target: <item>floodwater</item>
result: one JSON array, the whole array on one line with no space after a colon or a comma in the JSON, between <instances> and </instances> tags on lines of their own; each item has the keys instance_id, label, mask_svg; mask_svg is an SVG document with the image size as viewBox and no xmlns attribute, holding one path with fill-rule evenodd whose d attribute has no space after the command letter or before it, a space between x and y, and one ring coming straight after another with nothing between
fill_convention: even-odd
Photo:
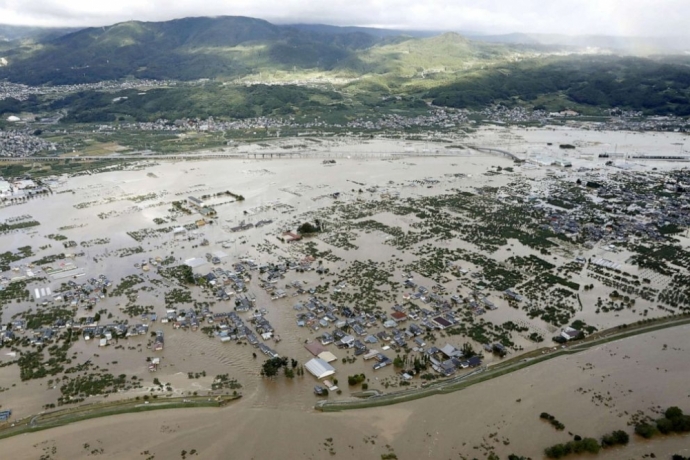
<instances>
[{"instance_id":1,"label":"floodwater","mask_svg":"<svg viewBox=\"0 0 690 460\"><path fill-rule=\"evenodd\" d=\"M436 195L452 189L469 190L486 185L501 186L511 180L507 174L489 177L482 174L494 166L513 166L507 158L467 153L457 157L403 157L395 159L338 156L336 165L324 165L321 159L222 160L167 162L129 171L120 171L62 179L51 196L0 209L0 220L28 214L42 225L0 236L0 248L15 248L31 244L37 258L61 252L86 252L72 262L86 273L78 282L104 273L116 286L121 278L136 272L145 279L159 278L134 267L135 262L172 255L180 262L222 250L229 255L221 265L227 268L240 257L250 257L258 263L275 261L277 256L297 254L296 248L279 242L275 236L302 223L301 215L333 204L330 193L341 192L341 201L352 202L359 197L358 189L364 189L364 199L377 199L383 190L396 191L403 197ZM172 329L169 325L154 324L150 330L163 329L166 341L159 372L150 375L145 359L155 354L146 348L147 336L120 341L125 350L80 341L74 348L80 362L90 359L113 374L135 375L144 380L145 389L116 397L128 397L147 392L154 377L171 384L176 394L208 391L215 375L226 374L243 384L244 403L258 409L293 409L310 413L315 400L312 390L316 382L309 374L291 381L281 376L273 382L260 378L259 371L263 356L251 346L220 342L201 333ZM216 223L188 233L192 241L163 232L137 243L127 232L156 227L153 218L169 219L171 201L185 201L187 197L218 193L228 190L243 195L247 200L238 203L225 196L207 200L218 212ZM268 309L267 317L283 341L268 344L280 354L304 363L312 357L302 345L320 336L322 332L296 327L294 304L305 297L289 297L274 302L259 286L255 275L249 291L257 297L256 307ZM1 396L12 403L17 417L33 414L57 398L60 392L40 380L11 386L17 379L16 367L0 368L0 387L12 388ZM355 260L389 261L397 257L409 264L415 256L385 244L387 235L375 231L356 238L358 249L347 251L318 242L319 250L329 249L346 263ZM384 389L384 382L395 382L393 366L373 372L373 363L360 358L350 365L339 361L353 351L338 350L332 345L328 348L339 358L334 364L344 397L348 397L347 375L365 372L371 388ZM529 321L522 311L509 308L504 300L492 298L499 308L483 318L498 324L511 320L547 337L555 329L541 320ZM166 281L163 288L140 293L139 305L153 305L160 318L165 313L163 292L174 286ZM78 243L108 237L108 244L64 250L61 243L47 238L48 234L61 234ZM629 321L595 314L592 307L578 314L598 328ZM319 277L315 272L303 273L290 272L284 281L305 281L308 288L336 277ZM95 310L105 309L117 319L128 319L119 309L125 298L105 298L98 303ZM391 213L381 213L373 219L406 229L417 219L409 216L397 221ZM272 218L271 225L235 233L228 230L243 221L255 222ZM3 323L30 305L13 303L2 311ZM59 280L47 275L47 280L29 286L56 290L65 279ZM194 224L199 215L183 216L160 227ZM401 144L388 142L367 147L381 152L402 149ZM458 347L468 340L459 336L438 338L436 346L443 346L446 341ZM517 244L500 258L529 254L530 250ZM435 178L441 181L432 187L410 186L413 180ZM442 243L452 248L480 250L460 240ZM529 351L536 346L523 336L515 337L516 344ZM544 169L525 169L520 173L533 178L544 177ZM142 246L144 253L118 257L124 249ZM212 306L215 312L231 311L231 302ZM430 287L434 282L414 273L416 282ZM208 376L190 380L186 373L205 371ZM278 247L268 254L258 247L267 242ZM344 263L323 262L336 274ZM449 294L457 290L458 282L445 283ZM214 301L195 290L198 300ZM394 281L403 282L401 269L393 277ZM195 270L201 273L211 269L210 263ZM623 264L622 255L608 255L612 259ZM206 248L197 245L205 238L211 243ZM372 186L380 187L374 194L365 190ZM600 247L583 255L602 253ZM44 276L39 269L33 269L37 277ZM558 264L568 259L558 255ZM527 139L533 132L519 134ZM480 130L477 138L488 135ZM0 361L12 359L4 354ZM249 313L241 314L248 322ZM452 174L466 174L459 179ZM349 146L352 151L362 146ZM636 315L624 312L631 319Z\"/></svg>"},{"instance_id":2,"label":"floodwater","mask_svg":"<svg viewBox=\"0 0 690 460\"><path fill-rule=\"evenodd\" d=\"M567 441L575 434L597 438L620 428L631 434L629 446L600 451L596 458L615 459L670 458L672 454L688 455L690 438L687 434L661 437L646 441L634 436L628 423L637 412L654 417L659 409L677 404L686 410L690 372L687 360L689 327L679 327L610 343L577 355L557 358L452 394L432 397L392 406L327 414L296 410L292 407L257 407L257 395L249 395L223 409L186 409L127 414L97 419L0 441L0 447L8 458L32 459L51 452L54 458L87 458L97 449L101 458L177 458L181 452L195 450L200 458L268 458L278 455L300 458L318 459L335 457L348 459L377 458L392 452L400 458L485 458L492 451L501 459L513 454L542 459L543 448ZM565 425L565 431L557 431L538 417L541 412L549 412Z\"/></svg>"},{"instance_id":3,"label":"floodwater","mask_svg":"<svg viewBox=\"0 0 690 460\"><path fill-rule=\"evenodd\" d=\"M358 195L350 190L383 185L399 191L401 197L442 193L447 187L469 186L454 179L430 189L423 187L399 187L401 183L457 172L478 174L471 186L477 186L486 180L480 174L490 166L511 164L507 159L477 155L469 158L438 158L387 160L339 159L335 166L325 166L320 159L263 160L229 160L165 163L134 171L120 171L70 178L54 188L54 195L1 209L3 219L28 214L40 222L40 226L0 236L0 247L13 248L30 245L36 254L32 260L55 253L84 251L85 255L71 261L86 274L76 282L104 274L116 285L125 276L136 273L145 279L160 278L152 272L143 272L133 265L152 258L173 255L178 262L218 251L229 253L221 265L227 267L241 256L249 256L258 263L275 261L278 255L289 255L295 251L275 238L285 229L294 229L299 222L295 216L332 204L333 199L324 195L341 192L343 201L355 200ZM166 341L161 367L156 374L149 374L145 359L155 354L146 348L147 337L135 337L117 342L126 349L98 348L96 343L80 341L73 349L79 354L78 361L92 360L115 375L123 373L144 378L146 392L154 376L172 385L176 393L207 390L216 375L228 373L243 385L243 392L256 395L255 404L260 407L292 406L306 410L314 406L313 384L305 383L311 376L291 382L283 378L277 382L265 381L259 377L260 364L265 358L249 345L222 343L199 332L173 330L169 325L153 324L151 330L164 329ZM137 243L127 232L156 227L153 218L168 218L171 201L226 191L243 194L246 201L217 205L232 200L225 197L207 200L219 212L215 224L196 229L192 242L165 232ZM268 309L267 317L282 340L268 345L279 353L304 363L312 357L302 346L323 333L297 327L293 305L306 297L289 297L274 301L260 288L254 275L250 291L257 298L256 307ZM366 373L372 387L395 374L392 366L373 372L373 362L360 359L349 365L339 360L353 353L331 346L339 361L335 364L343 395L349 394L345 377L355 373ZM332 248L333 252L347 261L362 259L386 260L401 251L384 244L384 238L369 234L357 239L358 250L348 251ZM136 304L153 305L160 318L165 315L163 292L174 286L167 281L164 288L148 292L140 291ZM64 250L61 243L47 238L48 234L61 234L78 243L108 237L110 243ZM117 319L128 319L119 309L127 299L108 297L99 301L94 310L105 309ZM49 390L41 397L17 410L17 417L34 412L44 404L56 400L58 390ZM290 272L285 281L306 281L305 288L313 287L323 280L314 272L302 273ZM262 219L273 219L273 224L233 234L228 229L244 220L255 222ZM30 284L30 290L49 287L54 292L67 280L46 276L46 281ZM13 303L3 310L2 320L6 321L30 305ZM198 215L181 217L162 226L182 226L194 223ZM146 253L119 257L117 252L141 245ZM271 254L258 251L257 245L267 242L279 245ZM214 304L214 312L231 311L231 302ZM207 377L188 379L187 373L206 371ZM216 300L195 289L198 300ZM24 385L29 393L42 383L30 382ZM131 198L155 194L145 201L135 202ZM202 238L211 242L206 248L198 246ZM195 270L203 273L213 266L207 264ZM278 202L293 208L269 208ZM37 277L45 276L36 266L33 270ZM396 273L395 281L403 281L401 274ZM335 270L338 265L325 262ZM12 274L22 274L26 267ZM17 376L7 376L7 383ZM241 314L248 321L250 314Z\"/></svg>"}]
</instances>

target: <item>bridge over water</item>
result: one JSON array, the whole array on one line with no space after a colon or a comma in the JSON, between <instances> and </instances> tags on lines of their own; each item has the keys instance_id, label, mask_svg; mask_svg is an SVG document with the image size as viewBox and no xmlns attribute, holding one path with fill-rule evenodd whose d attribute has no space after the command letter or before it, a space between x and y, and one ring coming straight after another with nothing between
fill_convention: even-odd
<instances>
[{"instance_id":1,"label":"bridge over water","mask_svg":"<svg viewBox=\"0 0 690 460\"><path fill-rule=\"evenodd\" d=\"M412 157L469 157L469 153L459 152L417 151L403 151L399 152L381 151L352 152L312 151L295 151L293 152L247 152L225 153L197 153L175 154L140 154L120 155L84 156L39 156L17 157L0 157L0 162L16 162L25 163L66 161L128 161L151 160L181 161L192 160L227 159L282 159L315 158L335 159L340 158L389 158ZM495 154L501 155L515 160L519 158L512 153L498 149L469 146L469 148L482 153Z\"/></svg>"}]
</instances>

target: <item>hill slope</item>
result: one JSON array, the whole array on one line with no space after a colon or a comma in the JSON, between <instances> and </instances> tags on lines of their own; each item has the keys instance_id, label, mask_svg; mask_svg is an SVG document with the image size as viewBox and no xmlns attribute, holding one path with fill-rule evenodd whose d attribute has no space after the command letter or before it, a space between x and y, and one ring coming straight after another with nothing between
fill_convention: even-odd
<instances>
[{"instance_id":1,"label":"hill slope","mask_svg":"<svg viewBox=\"0 0 690 460\"><path fill-rule=\"evenodd\" d=\"M690 66L685 63L672 63L642 58L610 56L571 56L546 58L537 62L532 61L496 66L490 69L467 74L448 85L439 85L424 95L437 105L455 107L482 107L497 103L517 104L522 103L540 108L561 109L571 106L609 108L618 107L644 111L650 114L673 114L681 116L690 116Z\"/></svg>"},{"instance_id":2,"label":"hill slope","mask_svg":"<svg viewBox=\"0 0 690 460\"><path fill-rule=\"evenodd\" d=\"M355 50L371 46L378 41L377 37L360 32L333 34L305 31L287 26L278 26L259 19L240 17L206 18L202 17L160 22L126 22L107 27L85 29L53 39L43 41L36 49L11 51L5 54L9 65L0 70L0 77L28 84L63 84L98 81L128 77L166 79L190 79L245 75L263 67L274 68L288 68L292 67L329 69L339 61L346 58Z\"/></svg>"},{"instance_id":3,"label":"hill slope","mask_svg":"<svg viewBox=\"0 0 690 460\"><path fill-rule=\"evenodd\" d=\"M388 101L397 101L394 110L420 110L430 101L436 105L455 107L483 107L497 103L557 110L567 107L594 112L603 108L619 107L659 114L690 115L690 57L676 56L651 59L611 56L565 55L562 48L528 37L511 38L541 43L513 44L478 42L454 33L425 37L411 37L368 29L314 25L280 26L263 20L243 17L200 17L161 22L127 22L99 28L91 28L30 42L1 53L10 63L0 69L0 79L29 84L69 84L133 78L192 80L207 78L220 80L190 88L167 88L148 92L145 98L136 93L119 94L126 102L113 104L114 96L94 90L61 98L41 97L26 101L8 98L0 102L0 113L68 111L65 121L149 120L156 117L205 116L243 118L259 115L321 115L342 118L365 111L377 112ZM243 78L242 83L296 83L291 87L250 90L224 87L222 83ZM312 83L322 87L312 91Z\"/></svg>"}]
</instances>

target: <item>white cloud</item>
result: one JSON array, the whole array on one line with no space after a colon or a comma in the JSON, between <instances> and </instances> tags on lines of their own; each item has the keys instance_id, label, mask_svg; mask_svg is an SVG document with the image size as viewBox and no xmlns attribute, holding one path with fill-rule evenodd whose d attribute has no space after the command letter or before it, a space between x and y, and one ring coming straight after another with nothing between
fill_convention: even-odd
<instances>
[{"instance_id":1,"label":"white cloud","mask_svg":"<svg viewBox=\"0 0 690 460\"><path fill-rule=\"evenodd\" d=\"M629 35L664 36L672 35L689 36L686 21L690 14L690 1L686 0L388 0L151 0L122 0L103 2L88 0L0 0L0 23L52 26L88 26L105 25L128 20L160 21L189 16L239 15L262 18L277 23L303 22L342 25L372 25L396 28L433 30L478 31L489 33L524 32L545 33Z\"/></svg>"}]
</instances>

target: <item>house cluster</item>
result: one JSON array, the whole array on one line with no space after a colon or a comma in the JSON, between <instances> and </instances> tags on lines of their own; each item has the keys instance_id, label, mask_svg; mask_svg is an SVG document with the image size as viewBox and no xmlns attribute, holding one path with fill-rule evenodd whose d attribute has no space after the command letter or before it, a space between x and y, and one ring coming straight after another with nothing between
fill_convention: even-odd
<instances>
[{"instance_id":1,"label":"house cluster","mask_svg":"<svg viewBox=\"0 0 690 460\"><path fill-rule=\"evenodd\" d=\"M221 342L238 341L245 341L258 348L269 357L278 357L277 353L265 344L260 341L259 337L265 341L272 339L277 342L281 339L275 335L275 330L265 316L267 312L266 308L256 309L254 297L246 293L246 285L248 281L245 277L249 270L257 270L258 266L251 259L233 265L233 271L216 268L204 276L205 280L216 289L216 297L220 300L230 300L234 295L234 311L222 313L215 313L207 306L198 311L192 309L180 310L173 308L168 309L161 323L171 324L174 329L197 331L205 321L213 329L213 333ZM238 314L252 311L251 316L247 323Z\"/></svg>"},{"instance_id":2,"label":"house cluster","mask_svg":"<svg viewBox=\"0 0 690 460\"><path fill-rule=\"evenodd\" d=\"M545 227L557 233L573 237L583 235L589 242L608 241L626 241L632 236L655 241L662 241L666 238L660 229L667 226L686 227L690 226L690 175L682 171L668 173L621 173L623 178L632 179L646 186L640 187L629 187L624 180L587 181L585 186L600 204L600 209L594 210L589 206L578 206L575 198L567 195L560 197L560 201L566 208L547 209ZM639 205L644 202L644 207Z\"/></svg>"},{"instance_id":3,"label":"house cluster","mask_svg":"<svg viewBox=\"0 0 690 460\"><path fill-rule=\"evenodd\" d=\"M503 292L503 293L506 299L515 301L516 302L522 302L524 299L524 297L513 290L512 289L508 289Z\"/></svg>"},{"instance_id":4,"label":"house cluster","mask_svg":"<svg viewBox=\"0 0 690 460\"><path fill-rule=\"evenodd\" d=\"M215 326L216 331L215 335L221 342L238 341L245 341L251 345L259 349L262 353L270 358L279 357L279 354L265 343L260 341L259 337L265 341L272 339L279 342L280 338L274 335L275 330L265 316L267 312L265 308L253 312L247 324L239 315L237 311L223 313L211 314L207 317L207 321ZM238 311L244 311L244 310L238 307Z\"/></svg>"},{"instance_id":5,"label":"house cluster","mask_svg":"<svg viewBox=\"0 0 690 460\"><path fill-rule=\"evenodd\" d=\"M449 302L445 301L440 295L433 293L422 287L419 298L430 298L433 305L419 308L394 305L390 314L376 314L368 313L346 306L337 306L332 303L326 303L313 296L306 301L295 304L296 318L298 327L307 327L315 331L323 330L317 340L324 347L333 344L339 349L352 349L355 356L363 356L364 360L375 359L374 370L379 369L392 363L391 359L374 347L380 347L384 351L393 349L398 352L402 349L411 349L416 352L424 353L426 344L424 338L428 334L451 327L458 322ZM474 359L470 365L461 360L457 362L454 372L460 368L478 365L482 361ZM447 364L445 374L451 369Z\"/></svg>"},{"instance_id":6,"label":"house cluster","mask_svg":"<svg viewBox=\"0 0 690 460\"><path fill-rule=\"evenodd\" d=\"M464 369L477 367L481 365L481 357L474 355L466 357L462 351L447 343L443 348L431 347L425 352L433 369L444 376L448 377L454 374L460 369Z\"/></svg>"},{"instance_id":7,"label":"house cluster","mask_svg":"<svg viewBox=\"0 0 690 460\"><path fill-rule=\"evenodd\" d=\"M139 80L104 81L93 83L89 83L65 85L50 85L32 86L4 81L0 81L0 101L4 99L10 98L22 101L27 100L30 96L45 95L57 95L73 93L92 90L103 91L117 91L141 87L154 87L175 85L177 82L170 80L156 80L138 79Z\"/></svg>"},{"instance_id":8,"label":"house cluster","mask_svg":"<svg viewBox=\"0 0 690 460\"><path fill-rule=\"evenodd\" d=\"M16 319L3 326L0 332L0 343L10 343L16 340L28 339L29 344L38 346L46 344L56 337L60 331L69 329L80 334L85 341L97 340L100 346L106 346L113 340L137 336L146 335L149 329L148 320L155 321L155 315L144 315L142 319L144 323L133 324L113 323L99 326L99 319L95 316L82 317L78 319L73 317L62 317L57 319L51 324L33 328L24 319Z\"/></svg>"},{"instance_id":9,"label":"house cluster","mask_svg":"<svg viewBox=\"0 0 690 460\"><path fill-rule=\"evenodd\" d=\"M188 131L215 132L224 132L230 130L261 129L279 129L285 127L298 127L302 126L290 118L277 118L259 117L233 121L224 121L210 117L206 119L192 118L177 119L173 123L166 119L159 119L153 122L122 123L115 125L103 125L99 126L99 130L103 131L130 130L183 132Z\"/></svg>"},{"instance_id":10,"label":"house cluster","mask_svg":"<svg viewBox=\"0 0 690 460\"><path fill-rule=\"evenodd\" d=\"M166 311L166 315L161 319L161 323L166 324L171 324L174 329L182 329L195 331L199 329L201 320L194 309L180 310L169 308Z\"/></svg>"},{"instance_id":11,"label":"house cluster","mask_svg":"<svg viewBox=\"0 0 690 460\"><path fill-rule=\"evenodd\" d=\"M206 321L215 325L218 331L217 336L221 342L238 341L245 340L253 346L257 347L259 343L258 337L254 333L245 323L236 312L230 312L226 313L216 313Z\"/></svg>"},{"instance_id":12,"label":"house cluster","mask_svg":"<svg viewBox=\"0 0 690 460\"><path fill-rule=\"evenodd\" d=\"M377 119L372 119L358 118L347 123L344 127L360 129L379 130L389 129L394 130L417 127L440 127L451 128L468 122L468 113L463 110L444 109L436 107L430 107L427 114L415 116L406 116L395 114L385 114ZM343 127L337 125L333 127Z\"/></svg>"},{"instance_id":13,"label":"house cluster","mask_svg":"<svg viewBox=\"0 0 690 460\"><path fill-rule=\"evenodd\" d=\"M612 118L596 125L596 130L609 131L614 131L618 130L627 131L638 131L643 132L648 131L671 132L686 132L690 131L690 119L672 115L656 117L644 117L641 112L631 111L623 111L615 109L611 112Z\"/></svg>"},{"instance_id":14,"label":"house cluster","mask_svg":"<svg viewBox=\"0 0 690 460\"><path fill-rule=\"evenodd\" d=\"M492 105L479 111L478 114L488 121L499 124L532 123L539 123L543 125L548 122L552 115L543 110L533 110L520 107L514 107L510 108L503 105ZM553 116L561 117L561 114Z\"/></svg>"},{"instance_id":15,"label":"house cluster","mask_svg":"<svg viewBox=\"0 0 690 460\"><path fill-rule=\"evenodd\" d=\"M259 271L260 286L275 300L285 297L289 294L277 286L280 279L284 278L287 271L300 268L306 270L310 269L313 258L307 257L298 262L286 259L277 263L258 265L251 259L245 259L233 265L231 270L226 270L218 266L203 277L205 281L216 289L216 296L218 300L229 300L232 296L246 292L250 271ZM248 298L239 296L237 300L236 311L247 311L250 307ZM297 294L305 292L301 283L295 281L286 285L285 289L297 288Z\"/></svg>"},{"instance_id":16,"label":"house cluster","mask_svg":"<svg viewBox=\"0 0 690 460\"><path fill-rule=\"evenodd\" d=\"M220 267L215 268L202 277L206 282L215 289L216 298L225 302L235 295L241 294L247 292L247 284L249 280L246 276L249 269L254 270L257 268L249 268L243 264L234 264L232 270L226 270Z\"/></svg>"},{"instance_id":17,"label":"house cluster","mask_svg":"<svg viewBox=\"0 0 690 460\"><path fill-rule=\"evenodd\" d=\"M23 157L33 155L42 152L55 152L57 149L57 144L45 140L33 134L34 131L29 129L18 129L4 130L0 129L0 157Z\"/></svg>"},{"instance_id":18,"label":"house cluster","mask_svg":"<svg viewBox=\"0 0 690 460\"><path fill-rule=\"evenodd\" d=\"M433 286L431 293L425 286L419 286L411 279L407 279L403 285L416 291L404 294L402 299L420 301L427 305L431 305L433 309L424 308L418 309L412 308L408 314L415 320L421 315L422 319L427 321L429 325L442 330L452 326L457 323L457 314L453 314L452 307L462 305L469 309L477 316L482 315L488 310L496 310L498 307L484 295L476 290L464 297L458 294L451 295L449 301L444 297L445 287L439 284ZM463 275L468 275L468 271L454 265L453 270ZM478 271L470 275L476 278L482 276Z\"/></svg>"},{"instance_id":19,"label":"house cluster","mask_svg":"<svg viewBox=\"0 0 690 460\"><path fill-rule=\"evenodd\" d=\"M101 275L97 278L89 278L86 282L79 284L72 280L62 285L60 289L53 294L52 303L69 305L73 308L83 307L90 311L101 299L105 298L105 290L112 285L112 284L105 275ZM49 267L45 267L47 272Z\"/></svg>"},{"instance_id":20,"label":"house cluster","mask_svg":"<svg viewBox=\"0 0 690 460\"><path fill-rule=\"evenodd\" d=\"M145 335L148 333L149 327L148 323L128 324L122 324L116 323L103 325L99 325L93 316L85 319L84 323L81 329L82 336L85 341L94 340L99 340L99 346L108 346L112 340L116 340L122 338L126 338Z\"/></svg>"}]
</instances>

